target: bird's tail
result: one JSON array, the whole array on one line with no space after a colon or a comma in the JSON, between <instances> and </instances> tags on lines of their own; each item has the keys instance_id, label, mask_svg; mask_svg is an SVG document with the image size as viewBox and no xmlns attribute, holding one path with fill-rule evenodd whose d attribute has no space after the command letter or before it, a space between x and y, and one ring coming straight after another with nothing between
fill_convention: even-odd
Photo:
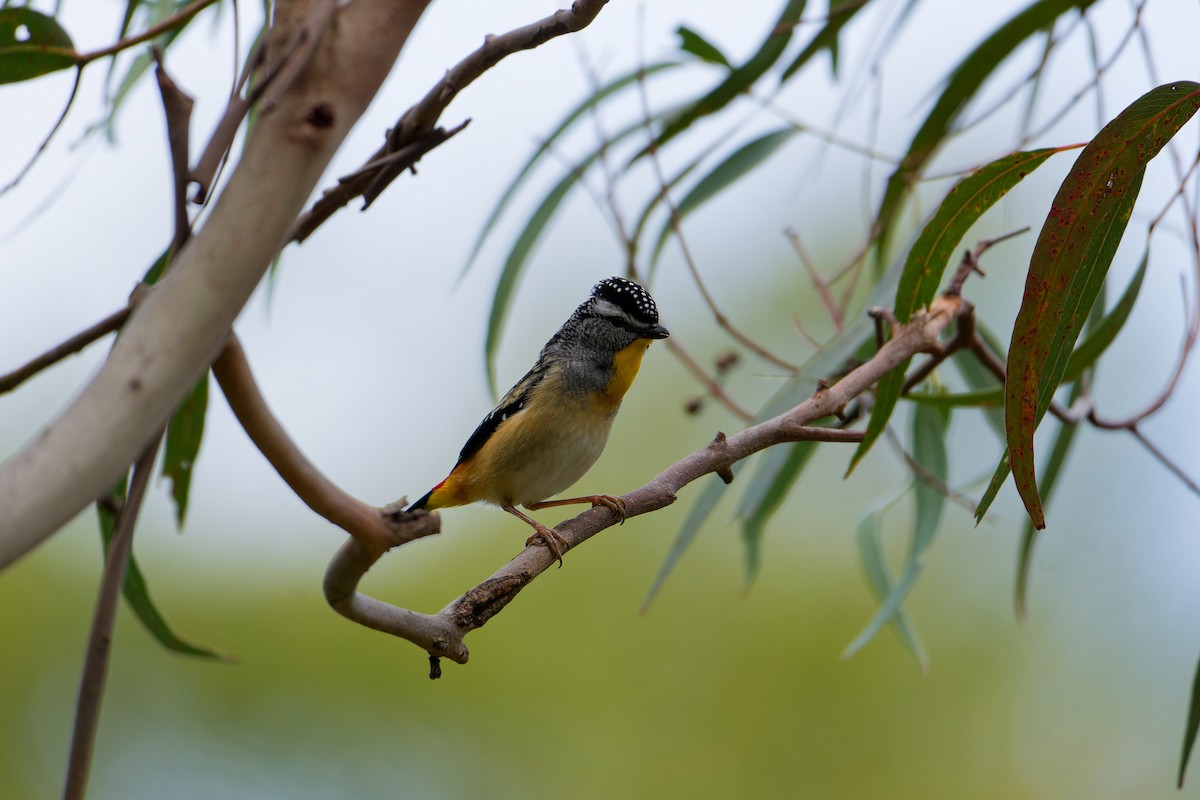
<instances>
[{"instance_id":1,"label":"bird's tail","mask_svg":"<svg viewBox=\"0 0 1200 800\"><path fill-rule=\"evenodd\" d=\"M426 509L429 501L435 489L432 489L422 497L407 508L405 512L411 512L419 510Z\"/></svg>"}]
</instances>

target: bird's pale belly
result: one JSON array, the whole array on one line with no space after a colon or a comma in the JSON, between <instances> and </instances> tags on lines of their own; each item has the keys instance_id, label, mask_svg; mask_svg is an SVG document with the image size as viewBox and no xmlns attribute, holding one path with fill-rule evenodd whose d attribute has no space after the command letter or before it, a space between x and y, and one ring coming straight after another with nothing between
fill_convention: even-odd
<instances>
[{"instance_id":1,"label":"bird's pale belly","mask_svg":"<svg viewBox=\"0 0 1200 800\"><path fill-rule=\"evenodd\" d=\"M500 505L505 504L521 505L538 502L564 491L580 479L597 460L605 447L611 428L612 417L597 421L594 415L582 415L568 403L551 411L534 425L522 424L533 421L514 417L515 429L505 439L505 445L488 453L488 463L478 465L472 474L491 476L491 480L475 485L476 499ZM592 419L587 425L579 425L579 419Z\"/></svg>"}]
</instances>

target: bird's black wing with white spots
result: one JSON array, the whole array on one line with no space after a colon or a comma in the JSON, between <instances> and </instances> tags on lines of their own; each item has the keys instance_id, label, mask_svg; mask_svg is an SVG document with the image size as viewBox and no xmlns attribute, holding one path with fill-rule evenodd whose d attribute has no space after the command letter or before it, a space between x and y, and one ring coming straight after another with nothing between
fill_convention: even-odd
<instances>
[{"instance_id":1,"label":"bird's black wing with white spots","mask_svg":"<svg viewBox=\"0 0 1200 800\"><path fill-rule=\"evenodd\" d=\"M463 446L456 465L464 462L480 450L484 444L504 421L523 410L532 392L545 376L545 372L540 363L535 368L525 375L505 396L496 407L482 421Z\"/></svg>"}]
</instances>

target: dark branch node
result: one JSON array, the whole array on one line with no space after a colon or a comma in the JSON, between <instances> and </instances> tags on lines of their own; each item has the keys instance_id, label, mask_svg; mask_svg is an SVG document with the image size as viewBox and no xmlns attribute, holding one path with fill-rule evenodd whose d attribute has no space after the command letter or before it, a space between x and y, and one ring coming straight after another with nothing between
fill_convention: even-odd
<instances>
[{"instance_id":1,"label":"dark branch node","mask_svg":"<svg viewBox=\"0 0 1200 800\"><path fill-rule=\"evenodd\" d=\"M513 575L489 579L467 592L457 604L453 614L455 622L460 628L471 630L481 627L501 610L533 579L534 575L525 570Z\"/></svg>"},{"instance_id":2,"label":"dark branch node","mask_svg":"<svg viewBox=\"0 0 1200 800\"><path fill-rule=\"evenodd\" d=\"M335 115L332 106L327 103L321 103L312 108L306 116L305 121L309 124L318 129L327 129L333 127L335 120Z\"/></svg>"}]
</instances>

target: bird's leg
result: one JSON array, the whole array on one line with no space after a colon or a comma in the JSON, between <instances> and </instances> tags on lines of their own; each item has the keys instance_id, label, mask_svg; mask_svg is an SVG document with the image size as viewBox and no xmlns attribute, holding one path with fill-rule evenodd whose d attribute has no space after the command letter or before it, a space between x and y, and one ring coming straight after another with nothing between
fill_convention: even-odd
<instances>
[{"instance_id":1,"label":"bird's leg","mask_svg":"<svg viewBox=\"0 0 1200 800\"><path fill-rule=\"evenodd\" d=\"M609 495L601 494L545 501L524 505L528 510L536 510L549 507L588 503L593 507L604 506L613 511L618 517L621 524L625 521L627 514L625 501L621 498Z\"/></svg>"},{"instance_id":2,"label":"bird's leg","mask_svg":"<svg viewBox=\"0 0 1200 800\"><path fill-rule=\"evenodd\" d=\"M511 505L500 505L503 510L518 517L534 528L537 533L527 539L526 546L532 546L538 543L539 539L551 552L558 562L560 569L563 562L563 552L570 547L565 539L553 529L546 526L523 513Z\"/></svg>"}]
</instances>

